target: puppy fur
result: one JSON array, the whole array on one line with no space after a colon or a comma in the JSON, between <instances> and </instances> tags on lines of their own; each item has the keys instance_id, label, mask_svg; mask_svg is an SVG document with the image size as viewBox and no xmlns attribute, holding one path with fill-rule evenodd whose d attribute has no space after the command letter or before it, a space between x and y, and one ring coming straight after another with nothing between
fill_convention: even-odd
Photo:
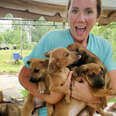
<instances>
[{"instance_id":1,"label":"puppy fur","mask_svg":"<svg viewBox=\"0 0 116 116\"><path fill-rule=\"evenodd\" d=\"M40 93L44 93L42 92L47 93L49 92L47 87L49 82L48 82L46 74L47 74L48 61L47 59L33 58L28 61L27 62L29 65L30 63L30 77L29 81L35 83L39 84L38 85L38 92ZM28 95L25 101L22 109L21 116L31 116L32 114L32 112L34 108L34 96L30 93L28 93Z\"/></svg>"},{"instance_id":2,"label":"puppy fur","mask_svg":"<svg viewBox=\"0 0 116 116\"><path fill-rule=\"evenodd\" d=\"M67 48L72 51L76 51L77 53L81 55L81 59L77 63L70 66L69 68L73 70L74 71L73 75L73 79L74 79L80 82L83 82L83 79L87 81L90 86L91 90L93 95L101 98L101 103L98 107L98 105L89 104L87 105L91 107L87 108L89 109L89 116L92 116L94 112L94 111L98 111L102 116L112 116L112 114L107 112L104 112L103 110L106 106L107 105L106 96L113 95L115 95L116 94L116 90L113 90L111 87L111 83L109 75L105 67L98 57L90 52L86 49L81 46L80 44L76 43L69 45Z\"/></svg>"},{"instance_id":3,"label":"puppy fur","mask_svg":"<svg viewBox=\"0 0 116 116\"><path fill-rule=\"evenodd\" d=\"M70 89L68 88L63 88L62 85L64 85L67 78L67 77L69 70L67 67L69 65L73 63L78 61L81 57L80 55L75 52L70 51L66 48L57 48L53 50L52 50L45 54L45 56L49 57L48 72L50 77L49 80L50 78L50 83L49 90L51 91L60 92L65 94L65 99L66 103L70 103ZM63 114L64 115L68 116L69 115ZM55 114L52 115L55 116ZM56 105L55 106L56 108Z\"/></svg>"}]
</instances>

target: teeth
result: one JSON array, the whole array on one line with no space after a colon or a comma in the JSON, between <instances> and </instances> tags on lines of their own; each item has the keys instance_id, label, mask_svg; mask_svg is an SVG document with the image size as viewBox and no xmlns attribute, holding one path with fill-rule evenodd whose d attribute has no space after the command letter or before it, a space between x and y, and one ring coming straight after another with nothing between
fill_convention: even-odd
<instances>
[{"instance_id":1,"label":"teeth","mask_svg":"<svg viewBox=\"0 0 116 116\"><path fill-rule=\"evenodd\" d=\"M82 27L84 26L77 26L76 28L80 29L84 29L85 27L86 26Z\"/></svg>"}]
</instances>

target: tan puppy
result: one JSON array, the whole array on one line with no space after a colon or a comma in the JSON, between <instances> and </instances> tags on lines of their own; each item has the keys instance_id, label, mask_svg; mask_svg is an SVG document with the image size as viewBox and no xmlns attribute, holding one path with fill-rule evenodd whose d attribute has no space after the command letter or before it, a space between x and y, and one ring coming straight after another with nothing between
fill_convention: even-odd
<instances>
[{"instance_id":1,"label":"tan puppy","mask_svg":"<svg viewBox=\"0 0 116 116\"><path fill-rule=\"evenodd\" d=\"M18 104L4 101L3 99L3 95L1 90L0 93L0 116L20 116L21 114L21 110L18 105Z\"/></svg>"},{"instance_id":2,"label":"tan puppy","mask_svg":"<svg viewBox=\"0 0 116 116\"><path fill-rule=\"evenodd\" d=\"M68 88L64 88L63 89L62 84L63 86L67 78L67 73L68 75L69 69L68 70L67 66L75 62L79 62L77 61L82 57L75 52L72 52L70 51L66 48L57 48L53 50L48 52L49 53L44 54L48 57L49 57L48 71L49 75L50 79L49 77L50 81L49 90L51 91L60 92L65 94L65 99L67 103L70 103L70 89ZM48 116L52 115L53 114L48 114ZM64 114L62 114L65 116L68 116Z\"/></svg>"},{"instance_id":3,"label":"tan puppy","mask_svg":"<svg viewBox=\"0 0 116 116\"><path fill-rule=\"evenodd\" d=\"M47 75L48 61L47 59L33 58L28 61L27 62L29 65L30 63L30 81L38 84L38 92L41 93L48 93L48 90L46 86L48 86L49 80L47 80L47 76L45 75ZM21 116L31 116L32 112L34 108L34 96L30 93L28 93L28 95L24 104L22 110Z\"/></svg>"}]
</instances>

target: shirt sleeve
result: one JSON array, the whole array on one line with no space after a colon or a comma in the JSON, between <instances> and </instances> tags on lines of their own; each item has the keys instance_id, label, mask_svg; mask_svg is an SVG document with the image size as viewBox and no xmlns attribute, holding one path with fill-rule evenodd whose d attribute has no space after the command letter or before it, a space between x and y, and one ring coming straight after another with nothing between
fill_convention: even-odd
<instances>
[{"instance_id":1,"label":"shirt sleeve","mask_svg":"<svg viewBox=\"0 0 116 116\"><path fill-rule=\"evenodd\" d=\"M114 61L113 52L110 42L108 42L106 46L105 44L105 48L104 55L105 53L104 57L105 55L104 60L104 65L106 66L107 70L116 70L116 62Z\"/></svg>"}]
</instances>

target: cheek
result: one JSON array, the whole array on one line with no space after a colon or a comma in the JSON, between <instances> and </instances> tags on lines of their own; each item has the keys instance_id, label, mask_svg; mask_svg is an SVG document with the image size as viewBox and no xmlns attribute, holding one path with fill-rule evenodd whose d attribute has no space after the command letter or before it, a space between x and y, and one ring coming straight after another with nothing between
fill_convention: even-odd
<instances>
[{"instance_id":1,"label":"cheek","mask_svg":"<svg viewBox=\"0 0 116 116\"><path fill-rule=\"evenodd\" d=\"M88 25L90 28L93 27L97 20L96 17L90 17L86 20L88 20Z\"/></svg>"},{"instance_id":2,"label":"cheek","mask_svg":"<svg viewBox=\"0 0 116 116\"><path fill-rule=\"evenodd\" d=\"M70 26L74 25L75 19L75 17L70 15L68 17L68 22Z\"/></svg>"}]
</instances>

